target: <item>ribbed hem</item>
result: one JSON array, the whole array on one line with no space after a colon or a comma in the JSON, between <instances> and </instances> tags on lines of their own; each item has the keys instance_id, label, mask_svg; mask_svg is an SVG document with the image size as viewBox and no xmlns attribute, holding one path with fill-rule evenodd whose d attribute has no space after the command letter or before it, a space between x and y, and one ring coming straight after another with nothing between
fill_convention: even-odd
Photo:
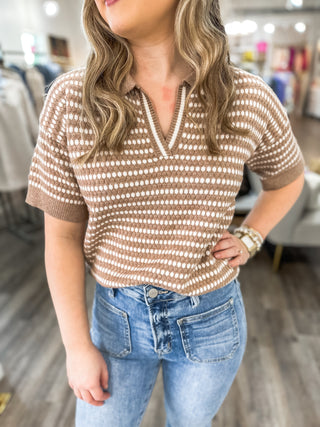
<instances>
[{"instance_id":1,"label":"ribbed hem","mask_svg":"<svg viewBox=\"0 0 320 427\"><path fill-rule=\"evenodd\" d=\"M94 279L102 286L109 287L118 288L143 284L148 284L161 287L167 290L173 291L180 294L189 296L198 295L202 295L225 286L235 279L240 273L240 266L232 267L227 264L224 265L221 270L217 274L217 278L213 277L209 280L205 275L206 270L209 275L212 270L212 265L207 267L205 272L203 270L203 279L189 285L185 283L183 288L178 288L172 283L162 283L163 276L158 275L146 272L141 279L137 278L135 272L132 272L132 278L129 271L125 276L126 277L117 278L113 276L111 271L103 272L97 271L96 266L88 263L89 272ZM215 264L223 263L223 260L217 260Z\"/></svg>"},{"instance_id":2,"label":"ribbed hem","mask_svg":"<svg viewBox=\"0 0 320 427\"><path fill-rule=\"evenodd\" d=\"M87 220L89 216L87 206L82 204L71 204L62 202L51 197L45 194L34 187L29 185L27 193L25 200L26 203L43 211L56 218L63 220L74 222L81 222Z\"/></svg>"},{"instance_id":3,"label":"ribbed hem","mask_svg":"<svg viewBox=\"0 0 320 427\"><path fill-rule=\"evenodd\" d=\"M305 160L300 157L299 163L292 168L283 172L276 176L267 178L267 180L261 180L263 190L266 191L279 189L289 184L295 180L300 175L304 172L305 164Z\"/></svg>"}]
</instances>

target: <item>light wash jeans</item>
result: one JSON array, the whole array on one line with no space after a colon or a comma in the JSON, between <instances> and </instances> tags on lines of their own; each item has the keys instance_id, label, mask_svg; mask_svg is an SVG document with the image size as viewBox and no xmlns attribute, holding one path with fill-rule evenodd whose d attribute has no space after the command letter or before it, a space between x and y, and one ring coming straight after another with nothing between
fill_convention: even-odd
<instances>
[{"instance_id":1,"label":"light wash jeans","mask_svg":"<svg viewBox=\"0 0 320 427\"><path fill-rule=\"evenodd\" d=\"M210 427L213 418L222 404L233 382L244 355L247 339L247 326L245 310L239 280L236 278L223 287L198 296L187 296L155 286L145 284L121 288L105 288L97 282L92 310L92 324L90 332L93 343L101 352L107 364L109 374L108 389L111 395L102 406L97 407L77 398L75 420L76 427L139 427L153 390L161 362L162 367L164 390L164 400L166 415L166 427Z\"/></svg>"}]
</instances>

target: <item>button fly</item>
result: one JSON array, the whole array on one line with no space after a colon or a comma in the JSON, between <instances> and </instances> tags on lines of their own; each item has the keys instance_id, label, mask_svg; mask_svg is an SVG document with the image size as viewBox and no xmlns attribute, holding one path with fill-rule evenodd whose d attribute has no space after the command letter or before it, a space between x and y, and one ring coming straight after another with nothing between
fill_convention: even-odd
<instances>
[{"instance_id":1,"label":"button fly","mask_svg":"<svg viewBox=\"0 0 320 427\"><path fill-rule=\"evenodd\" d=\"M158 295L158 290L154 288L150 289L148 293L149 297L154 298Z\"/></svg>"}]
</instances>

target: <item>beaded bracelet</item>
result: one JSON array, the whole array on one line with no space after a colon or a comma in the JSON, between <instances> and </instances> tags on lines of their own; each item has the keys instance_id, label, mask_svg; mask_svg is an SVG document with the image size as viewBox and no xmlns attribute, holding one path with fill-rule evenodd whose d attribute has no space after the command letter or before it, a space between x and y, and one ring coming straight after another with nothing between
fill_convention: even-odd
<instances>
[{"instance_id":1,"label":"beaded bracelet","mask_svg":"<svg viewBox=\"0 0 320 427\"><path fill-rule=\"evenodd\" d=\"M236 228L234 231L239 231L250 235L255 240L259 243L262 244L264 240L260 233L256 230L246 225L241 225L241 226Z\"/></svg>"}]
</instances>

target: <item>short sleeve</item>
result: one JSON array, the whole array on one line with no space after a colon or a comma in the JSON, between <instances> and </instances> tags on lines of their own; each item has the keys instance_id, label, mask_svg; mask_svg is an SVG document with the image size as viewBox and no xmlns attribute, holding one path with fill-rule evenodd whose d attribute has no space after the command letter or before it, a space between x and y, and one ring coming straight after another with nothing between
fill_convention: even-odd
<instances>
[{"instance_id":1,"label":"short sleeve","mask_svg":"<svg viewBox=\"0 0 320 427\"><path fill-rule=\"evenodd\" d=\"M71 163L67 145L65 105L66 104L65 95L65 90L64 75L60 75L51 85L46 97L39 119L39 131L30 166L28 177L28 187L25 202L30 205L36 207L53 216L59 219L74 222L79 222L88 219L88 209L82 195Z\"/></svg>"},{"instance_id":2,"label":"short sleeve","mask_svg":"<svg viewBox=\"0 0 320 427\"><path fill-rule=\"evenodd\" d=\"M263 190L274 190L282 188L295 180L298 176L304 172L305 162L300 148L296 138L292 130L288 115L286 110L273 90L261 77L264 97L268 114L267 126L256 148L246 163L249 169L259 175Z\"/></svg>"}]
</instances>

